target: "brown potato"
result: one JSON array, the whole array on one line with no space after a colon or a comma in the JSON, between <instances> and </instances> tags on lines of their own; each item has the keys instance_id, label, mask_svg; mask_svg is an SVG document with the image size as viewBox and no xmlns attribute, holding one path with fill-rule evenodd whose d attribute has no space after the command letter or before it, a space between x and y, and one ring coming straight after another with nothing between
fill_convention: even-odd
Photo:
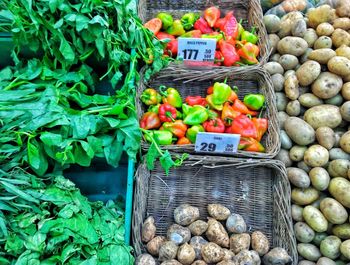
<instances>
[{"instance_id":1,"label":"brown potato","mask_svg":"<svg viewBox=\"0 0 350 265\"><path fill-rule=\"evenodd\" d=\"M342 136L339 143L341 148L342 148L342 150L350 154L350 131L349 131L342 135Z\"/></svg>"},{"instance_id":2,"label":"brown potato","mask_svg":"<svg viewBox=\"0 0 350 265\"><path fill-rule=\"evenodd\" d=\"M142 254L140 255L136 258L135 265L156 265L156 262L152 256L148 254Z\"/></svg>"},{"instance_id":3,"label":"brown potato","mask_svg":"<svg viewBox=\"0 0 350 265\"><path fill-rule=\"evenodd\" d=\"M243 250L249 250L251 239L250 235L246 233L241 233L243 234L233 234L230 238L230 249L236 254L237 254Z\"/></svg>"},{"instance_id":4,"label":"brown potato","mask_svg":"<svg viewBox=\"0 0 350 265\"><path fill-rule=\"evenodd\" d=\"M316 131L316 138L319 144L329 150L333 148L335 144L335 135L334 131L331 128L327 127L319 127Z\"/></svg>"},{"instance_id":5,"label":"brown potato","mask_svg":"<svg viewBox=\"0 0 350 265\"><path fill-rule=\"evenodd\" d=\"M347 32L341 29L335 29L331 37L333 45L337 48L343 45L349 46L350 44L350 34Z\"/></svg>"},{"instance_id":6,"label":"brown potato","mask_svg":"<svg viewBox=\"0 0 350 265\"><path fill-rule=\"evenodd\" d=\"M209 204L207 207L208 212L210 216L219 221L223 221L227 219L228 218L230 214L230 210L226 207L222 205L218 204Z\"/></svg>"},{"instance_id":7,"label":"brown potato","mask_svg":"<svg viewBox=\"0 0 350 265\"><path fill-rule=\"evenodd\" d=\"M246 232L247 226L242 216L238 214L231 214L227 220L226 223L226 227L228 231L228 232L237 233L239 234L242 233Z\"/></svg>"},{"instance_id":8,"label":"brown potato","mask_svg":"<svg viewBox=\"0 0 350 265\"><path fill-rule=\"evenodd\" d=\"M158 256L159 254L159 249L162 244L166 241L166 238L163 236L157 236L152 239L152 240L148 242L146 247L148 252L152 255L154 256Z\"/></svg>"},{"instance_id":9,"label":"brown potato","mask_svg":"<svg viewBox=\"0 0 350 265\"><path fill-rule=\"evenodd\" d=\"M235 255L233 251L228 249L223 249L224 253L225 251L225 255L223 259L224 260L232 260Z\"/></svg>"},{"instance_id":10,"label":"brown potato","mask_svg":"<svg viewBox=\"0 0 350 265\"><path fill-rule=\"evenodd\" d=\"M229 246L229 237L224 227L221 223L216 220L212 218L208 218L208 228L206 232L206 235L209 241L210 241L217 244L222 247L228 248Z\"/></svg>"},{"instance_id":11,"label":"brown potato","mask_svg":"<svg viewBox=\"0 0 350 265\"><path fill-rule=\"evenodd\" d=\"M327 64L329 71L337 75L343 76L347 76L350 75L350 60L345 57L339 56L335 56L329 60Z\"/></svg>"},{"instance_id":12,"label":"brown potato","mask_svg":"<svg viewBox=\"0 0 350 265\"><path fill-rule=\"evenodd\" d=\"M304 154L307 149L307 147L303 146L294 145L290 150L289 152L289 156L292 161L297 162L302 161L304 157Z\"/></svg>"},{"instance_id":13,"label":"brown potato","mask_svg":"<svg viewBox=\"0 0 350 265\"><path fill-rule=\"evenodd\" d=\"M190 241L190 245L194 248L196 257L198 260L202 259L201 253L202 247L208 243L209 242L202 237L200 236L193 236Z\"/></svg>"},{"instance_id":14,"label":"brown potato","mask_svg":"<svg viewBox=\"0 0 350 265\"><path fill-rule=\"evenodd\" d=\"M183 227L177 224L174 224L170 226L167 231L167 236L168 240L170 240L174 242L178 245L180 245L190 241L191 237L191 233L188 227Z\"/></svg>"},{"instance_id":15,"label":"brown potato","mask_svg":"<svg viewBox=\"0 0 350 265\"><path fill-rule=\"evenodd\" d=\"M328 99L333 97L337 95L341 89L343 85L343 81L341 77L335 74L328 72L322 72L318 77L314 83L312 85L312 91L314 95L321 99Z\"/></svg>"},{"instance_id":16,"label":"brown potato","mask_svg":"<svg viewBox=\"0 0 350 265\"><path fill-rule=\"evenodd\" d=\"M173 241L166 241L160 246L159 251L159 261L163 261L175 259L176 255L177 255L178 247Z\"/></svg>"},{"instance_id":17,"label":"brown potato","mask_svg":"<svg viewBox=\"0 0 350 265\"><path fill-rule=\"evenodd\" d=\"M156 229L154 217L150 216L145 221L142 226L141 238L142 242L147 243L155 237Z\"/></svg>"},{"instance_id":18,"label":"brown potato","mask_svg":"<svg viewBox=\"0 0 350 265\"><path fill-rule=\"evenodd\" d=\"M310 47L310 48L314 46L314 44L318 38L318 36L315 30L311 28L309 28L304 34L304 40L308 43L308 47Z\"/></svg>"},{"instance_id":19,"label":"brown potato","mask_svg":"<svg viewBox=\"0 0 350 265\"><path fill-rule=\"evenodd\" d=\"M313 107L307 110L304 115L304 120L315 129L326 126L332 128L332 129L337 127L341 124L342 120L342 119L339 107L331 105L325 104L326 105L321 105Z\"/></svg>"},{"instance_id":20,"label":"brown potato","mask_svg":"<svg viewBox=\"0 0 350 265\"><path fill-rule=\"evenodd\" d=\"M309 205L318 199L319 195L319 193L316 189L312 188L308 188L304 189L294 188L292 191L292 201L298 205L302 206L307 205Z\"/></svg>"},{"instance_id":21,"label":"brown potato","mask_svg":"<svg viewBox=\"0 0 350 265\"><path fill-rule=\"evenodd\" d=\"M205 261L201 260L197 260L190 265L207 265L207 263Z\"/></svg>"},{"instance_id":22,"label":"brown potato","mask_svg":"<svg viewBox=\"0 0 350 265\"><path fill-rule=\"evenodd\" d=\"M320 191L323 191L327 189L329 185L330 179L330 177L326 169L325 169L321 167L314 167L309 173L310 178L311 180L312 186L316 189Z\"/></svg>"},{"instance_id":23,"label":"brown potato","mask_svg":"<svg viewBox=\"0 0 350 265\"><path fill-rule=\"evenodd\" d=\"M315 50L320 49L328 48L332 48L333 44L332 43L332 39L330 37L326 36L322 36L318 38L315 42L313 47Z\"/></svg>"},{"instance_id":24,"label":"brown potato","mask_svg":"<svg viewBox=\"0 0 350 265\"><path fill-rule=\"evenodd\" d=\"M199 219L199 209L188 204L183 204L179 206L174 210L174 218L176 223L183 226L186 226Z\"/></svg>"},{"instance_id":25,"label":"brown potato","mask_svg":"<svg viewBox=\"0 0 350 265\"><path fill-rule=\"evenodd\" d=\"M232 260L224 260L218 263L216 264L219 265L236 265L236 263Z\"/></svg>"},{"instance_id":26,"label":"brown potato","mask_svg":"<svg viewBox=\"0 0 350 265\"><path fill-rule=\"evenodd\" d=\"M340 110L343 120L350 122L350 101L345 102L341 107Z\"/></svg>"},{"instance_id":27,"label":"brown potato","mask_svg":"<svg viewBox=\"0 0 350 265\"><path fill-rule=\"evenodd\" d=\"M276 247L268 252L263 258L263 264L268 265L283 265L291 262L292 260L292 258L290 257L285 249L278 247Z\"/></svg>"},{"instance_id":28,"label":"brown potato","mask_svg":"<svg viewBox=\"0 0 350 265\"><path fill-rule=\"evenodd\" d=\"M348 218L348 214L347 211L339 202L332 198L326 198L321 201L320 208L321 211L328 221L333 224L342 224L346 222Z\"/></svg>"},{"instance_id":29,"label":"brown potato","mask_svg":"<svg viewBox=\"0 0 350 265\"><path fill-rule=\"evenodd\" d=\"M217 263L223 260L225 254L221 247L218 245L214 243L211 242L203 246L201 254L205 262L210 263Z\"/></svg>"},{"instance_id":30,"label":"brown potato","mask_svg":"<svg viewBox=\"0 0 350 265\"><path fill-rule=\"evenodd\" d=\"M251 236L251 242L253 251L254 250L261 256L265 255L269 250L270 246L270 244L266 235L259 231L254 231Z\"/></svg>"},{"instance_id":31,"label":"brown potato","mask_svg":"<svg viewBox=\"0 0 350 265\"><path fill-rule=\"evenodd\" d=\"M347 159L337 159L330 162L327 169L331 177L340 177L347 178L347 173L350 168L350 161Z\"/></svg>"},{"instance_id":32,"label":"brown potato","mask_svg":"<svg viewBox=\"0 0 350 265\"><path fill-rule=\"evenodd\" d=\"M346 30L346 31L350 29L350 18L346 17L342 17L344 18L338 18L334 20L333 25L334 29L340 28L341 29Z\"/></svg>"},{"instance_id":33,"label":"brown potato","mask_svg":"<svg viewBox=\"0 0 350 265\"><path fill-rule=\"evenodd\" d=\"M276 34L269 34L268 37L268 41L269 45L271 48L272 49L271 54L275 54L275 51L276 53L278 43L280 40L279 36Z\"/></svg>"},{"instance_id":34,"label":"brown potato","mask_svg":"<svg viewBox=\"0 0 350 265\"><path fill-rule=\"evenodd\" d=\"M301 65L301 67L296 71L296 75L301 86L308 86L310 85L317 79L321 72L321 67L319 63L315 61L311 60L310 60Z\"/></svg>"},{"instance_id":35,"label":"brown potato","mask_svg":"<svg viewBox=\"0 0 350 265\"><path fill-rule=\"evenodd\" d=\"M296 143L301 146L308 145L314 142L315 138L315 132L313 128L307 123L303 120L299 118L295 117L291 117L286 120L284 124L285 130L290 138Z\"/></svg>"},{"instance_id":36,"label":"brown potato","mask_svg":"<svg viewBox=\"0 0 350 265\"><path fill-rule=\"evenodd\" d=\"M179 247L177 254L177 259L180 263L184 265L188 265L192 264L195 259L195 252L192 246L186 243Z\"/></svg>"},{"instance_id":37,"label":"brown potato","mask_svg":"<svg viewBox=\"0 0 350 265\"><path fill-rule=\"evenodd\" d=\"M313 9L308 10L307 14L308 20L308 25L313 28L316 29L319 24L326 22L331 22L334 16L332 9L329 5L322 5L318 7Z\"/></svg>"},{"instance_id":38,"label":"brown potato","mask_svg":"<svg viewBox=\"0 0 350 265\"><path fill-rule=\"evenodd\" d=\"M328 163L329 159L329 153L327 149L320 145L311 145L306 151L304 155L304 162L308 165L312 167L320 167L324 166Z\"/></svg>"},{"instance_id":39,"label":"brown potato","mask_svg":"<svg viewBox=\"0 0 350 265\"><path fill-rule=\"evenodd\" d=\"M287 36L289 37L285 37L278 42L277 49L278 51L281 55L286 54L290 54L298 57L305 53L308 47L308 43L303 39L299 37L293 37Z\"/></svg>"},{"instance_id":40,"label":"brown potato","mask_svg":"<svg viewBox=\"0 0 350 265\"><path fill-rule=\"evenodd\" d=\"M208 228L208 224L205 222L201 220L197 220L188 226L188 227L190 230L192 235L197 236L199 236L206 232L207 228Z\"/></svg>"},{"instance_id":41,"label":"brown potato","mask_svg":"<svg viewBox=\"0 0 350 265\"><path fill-rule=\"evenodd\" d=\"M161 265L183 265L181 263L174 259L170 260L167 260L161 263Z\"/></svg>"},{"instance_id":42,"label":"brown potato","mask_svg":"<svg viewBox=\"0 0 350 265\"><path fill-rule=\"evenodd\" d=\"M330 23L325 22L320 24L319 24L316 29L316 32L318 36L331 36L332 32L333 34L334 28Z\"/></svg>"},{"instance_id":43,"label":"brown potato","mask_svg":"<svg viewBox=\"0 0 350 265\"><path fill-rule=\"evenodd\" d=\"M330 59L337 55L335 51L333 49L329 48L324 48L320 49L317 49L310 52L308 56L308 59L316 61L320 63L321 64L327 64Z\"/></svg>"},{"instance_id":44,"label":"brown potato","mask_svg":"<svg viewBox=\"0 0 350 265\"><path fill-rule=\"evenodd\" d=\"M342 95L345 100L350 100L350 82L348 82L344 84L341 91Z\"/></svg>"},{"instance_id":45,"label":"brown potato","mask_svg":"<svg viewBox=\"0 0 350 265\"><path fill-rule=\"evenodd\" d=\"M307 173L303 170L299 168L293 167L288 167L287 170L287 175L290 182L295 186L299 188L308 188L310 185L310 179Z\"/></svg>"},{"instance_id":46,"label":"brown potato","mask_svg":"<svg viewBox=\"0 0 350 265\"><path fill-rule=\"evenodd\" d=\"M348 0L340 0L337 6L336 10L336 14L340 17L350 17L350 1Z\"/></svg>"},{"instance_id":47,"label":"brown potato","mask_svg":"<svg viewBox=\"0 0 350 265\"><path fill-rule=\"evenodd\" d=\"M340 47L335 50L337 51L335 51L337 56L347 57L345 58L350 59L350 47L346 46L347 45L344 45L340 46Z\"/></svg>"}]
</instances>

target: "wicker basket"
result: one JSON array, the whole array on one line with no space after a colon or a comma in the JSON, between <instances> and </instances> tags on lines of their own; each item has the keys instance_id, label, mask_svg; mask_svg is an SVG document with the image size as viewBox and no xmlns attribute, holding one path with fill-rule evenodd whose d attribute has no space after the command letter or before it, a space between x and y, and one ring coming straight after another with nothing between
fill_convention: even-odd
<instances>
[{"instance_id":1,"label":"wicker basket","mask_svg":"<svg viewBox=\"0 0 350 265\"><path fill-rule=\"evenodd\" d=\"M170 67L165 69L151 79L148 83L144 83L143 78L143 69L141 72L140 82L138 88L136 102L139 119L147 109L139 99L142 92L148 87L158 88L161 84L169 87L173 87L179 90L183 98L189 95L199 95L204 96L208 87L213 84L214 80L223 81L228 78L227 84L231 85L235 85L240 89L239 96L242 100L245 94L252 93L260 93L264 94L267 102L267 109L264 116L269 119L268 130L262 140L262 144L265 146L266 152L262 153L242 151L239 151L232 156L241 157L264 158L272 158L276 156L280 149L280 140L277 113L277 109L275 103L275 96L270 77L264 70L259 67L247 69L242 69L233 71L220 75L214 75L202 76L200 72L192 72L185 77L180 77L175 75L172 68ZM181 152L194 153L194 144L187 145L173 145L161 146L165 149L176 152ZM143 140L142 145L143 150L148 150L149 144Z\"/></svg>"},{"instance_id":2,"label":"wicker basket","mask_svg":"<svg viewBox=\"0 0 350 265\"><path fill-rule=\"evenodd\" d=\"M166 236L167 228L174 223L173 215L174 209L182 203L187 203L200 209L200 220L205 220L208 215L206 208L209 203L219 203L229 208L232 212L241 214L246 222L250 233L257 230L264 232L267 236L272 247L284 247L293 259L293 264L297 264L297 253L292 221L290 201L291 191L284 165L280 161L270 160L260 160L232 158L221 158L221 162L211 157L205 157L191 156L182 167L171 170L167 177L158 163L152 171L147 170L146 164L141 164L137 171L132 234L134 247L137 255L147 252L141 240L141 227L145 218L151 216L155 217L157 230L156 234Z\"/></svg>"},{"instance_id":3,"label":"wicker basket","mask_svg":"<svg viewBox=\"0 0 350 265\"><path fill-rule=\"evenodd\" d=\"M139 0L138 10L140 18L145 22L152 18L157 16L158 13L164 11L169 12L176 18L181 18L182 15L188 12L202 12L208 7L214 5L219 7L224 14L233 10L237 20L243 19L243 25L246 29L250 29L250 27L255 26L259 37L258 45L260 49L259 65L263 65L267 62L270 53L267 34L263 21L263 14L259 0L248 0L244 1L238 0L176 0L178 1L170 0ZM232 68L233 67L212 67L212 70L218 72ZM176 66L180 68L186 67L181 64Z\"/></svg>"}]
</instances>

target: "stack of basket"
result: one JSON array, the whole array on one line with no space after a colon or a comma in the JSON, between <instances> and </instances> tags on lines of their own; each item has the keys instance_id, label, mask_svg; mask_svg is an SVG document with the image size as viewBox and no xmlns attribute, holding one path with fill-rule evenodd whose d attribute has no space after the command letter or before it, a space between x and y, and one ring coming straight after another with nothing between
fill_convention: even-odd
<instances>
[{"instance_id":1,"label":"stack of basket","mask_svg":"<svg viewBox=\"0 0 350 265\"><path fill-rule=\"evenodd\" d=\"M214 67L210 69L190 69L180 65L172 65L155 76L147 83L143 83L142 72L138 89L137 106L139 118L146 111L139 98L143 90L149 87L157 88L161 85L177 88L183 98L189 95L205 95L206 89L216 81L223 81L227 79L227 84L239 86L241 96L250 93L260 93L265 96L267 105L265 115L269 123L269 128L262 141L266 149L266 153L239 151L231 156L195 155L194 145L171 145L162 147L174 153L187 153L191 154L189 158L181 167L171 170L168 176L157 162L153 171L149 171L145 164L141 164L136 173L136 185L133 220L133 242L137 256L146 252L145 247L141 240L141 229L143 221L149 216L153 216L156 222L157 230L157 235L166 236L166 230L174 221L173 213L175 208L181 204L188 203L199 208L202 221L207 217L206 206L210 203L219 203L224 205L234 212L242 215L250 229L262 231L267 235L273 247L282 247L286 249L293 260L293 264L297 264L297 253L291 217L290 188L284 165L280 162L273 159L279 151L280 147L279 128L275 100L275 96L270 77L261 67L268 59L269 51L267 43L267 34L262 21L263 14L258 0L241 1L235 0L196 0L192 1L184 0L177 1L165 0L158 1L142 0L139 3L139 14L143 21L147 21L162 11L170 12L178 17L187 12L199 12L210 6L215 5L225 12L234 10L236 18L247 21L245 26L249 27L254 25L257 29L259 37L259 47L261 51L259 65L243 67ZM143 150L147 151L149 145L143 140L142 145Z\"/></svg>"}]
</instances>

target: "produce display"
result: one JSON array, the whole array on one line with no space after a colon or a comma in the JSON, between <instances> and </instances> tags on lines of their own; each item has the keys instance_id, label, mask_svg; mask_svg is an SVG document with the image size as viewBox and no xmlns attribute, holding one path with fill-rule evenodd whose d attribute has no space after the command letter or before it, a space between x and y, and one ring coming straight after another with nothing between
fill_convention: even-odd
<instances>
[{"instance_id":1,"label":"produce display","mask_svg":"<svg viewBox=\"0 0 350 265\"><path fill-rule=\"evenodd\" d=\"M173 144L182 145L191 144L195 143L198 132L241 134L239 149L242 150L256 152L264 152L265 148L260 142L267 130L268 126L268 119L261 116L265 106L265 97L261 94L246 94L242 102L237 96L238 88L236 87L231 88L226 82L217 82L207 89L205 98L197 95L191 96L187 96L184 100L177 89L169 87L161 86L158 91L152 88L148 88L141 93L140 100L148 107L148 111L143 114L140 120L140 126L145 137L150 143L155 142L160 145L169 145Z\"/></svg>"},{"instance_id":2,"label":"produce display","mask_svg":"<svg viewBox=\"0 0 350 265\"><path fill-rule=\"evenodd\" d=\"M182 204L174 210L174 217L175 223L168 228L166 237L157 234L157 229L154 218L151 216L144 221L142 228L142 240L148 253L142 254L136 259L136 265L155 265L157 260L163 265L204 265L208 264L229 265L241 265L248 264L257 265L261 264L272 265L279 264L283 265L291 262L291 258L285 249L279 247L271 248L271 244L265 234L260 231L248 231L247 225L242 216L236 213L232 213L228 208L220 204L208 204L207 209L209 216L207 221L200 220L199 209L188 204Z\"/></svg>"},{"instance_id":3,"label":"produce display","mask_svg":"<svg viewBox=\"0 0 350 265\"><path fill-rule=\"evenodd\" d=\"M258 57L260 53L260 49L257 45L259 39L255 32L254 26L250 31L244 29L241 21L238 23L233 10L221 17L222 13L218 7L213 6L206 9L201 16L193 12L184 14L181 18L174 18L170 13L164 12L159 13L156 18L154 18L145 23L144 26L155 34L158 39L164 43L164 55L177 58L178 52L178 38L208 38L217 40L217 46L215 54L215 65L220 66L226 66L253 65L258 63Z\"/></svg>"},{"instance_id":4,"label":"produce display","mask_svg":"<svg viewBox=\"0 0 350 265\"><path fill-rule=\"evenodd\" d=\"M305 17L299 12L291 12L280 18L274 15L265 15L264 20L269 36L270 44L273 50L270 61L263 67L270 73L276 94L279 121L280 123L282 148L277 158L283 161L287 167L288 177L292 185L292 214L295 224L294 228L297 241L300 264L348 264L350 260L350 222L349 218L350 200L350 100L350 1L340 0L335 9L328 5L322 5L316 8L309 9Z\"/></svg>"}]
</instances>

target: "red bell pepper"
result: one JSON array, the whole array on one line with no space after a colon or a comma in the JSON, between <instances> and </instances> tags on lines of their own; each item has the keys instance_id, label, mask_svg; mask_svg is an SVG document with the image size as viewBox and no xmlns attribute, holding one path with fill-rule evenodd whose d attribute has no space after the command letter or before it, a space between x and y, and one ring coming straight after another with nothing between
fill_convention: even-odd
<instances>
[{"instance_id":1,"label":"red bell pepper","mask_svg":"<svg viewBox=\"0 0 350 265\"><path fill-rule=\"evenodd\" d=\"M200 96L188 96L185 100L188 105L192 106L197 105L206 106L207 104L207 103L206 99Z\"/></svg>"},{"instance_id":2,"label":"red bell pepper","mask_svg":"<svg viewBox=\"0 0 350 265\"><path fill-rule=\"evenodd\" d=\"M167 122L163 123L162 127L164 131L165 130L170 131L175 137L180 138L184 137L186 133L187 129L188 128L186 124L184 124L182 120L177 120L173 122Z\"/></svg>"},{"instance_id":3,"label":"red bell pepper","mask_svg":"<svg viewBox=\"0 0 350 265\"><path fill-rule=\"evenodd\" d=\"M160 40L164 40L169 39L171 42L171 40L175 40L175 37L174 36L164 32L161 32L157 33L156 37Z\"/></svg>"},{"instance_id":4,"label":"red bell pepper","mask_svg":"<svg viewBox=\"0 0 350 265\"><path fill-rule=\"evenodd\" d=\"M170 56L172 57L176 57L178 52L178 41L176 38L175 40L171 40L167 45L165 49L165 54Z\"/></svg>"},{"instance_id":5,"label":"red bell pepper","mask_svg":"<svg viewBox=\"0 0 350 265\"><path fill-rule=\"evenodd\" d=\"M252 118L252 122L253 122L257 130L257 136L256 140L260 142L263 136L266 132L268 128L268 120L265 118Z\"/></svg>"},{"instance_id":6,"label":"red bell pepper","mask_svg":"<svg viewBox=\"0 0 350 265\"><path fill-rule=\"evenodd\" d=\"M223 32L224 32L227 39L235 39L238 37L239 33L239 29L237 21L233 13L233 11L231 11L227 13L225 17L226 21L223 27Z\"/></svg>"},{"instance_id":7,"label":"red bell pepper","mask_svg":"<svg viewBox=\"0 0 350 265\"><path fill-rule=\"evenodd\" d=\"M240 134L242 137L246 137L257 138L258 134L257 130L253 122L245 115L241 114L233 120L231 128L231 132L236 134Z\"/></svg>"},{"instance_id":8,"label":"red bell pepper","mask_svg":"<svg viewBox=\"0 0 350 265\"><path fill-rule=\"evenodd\" d=\"M240 58L236 51L235 47L223 40L222 39L219 43L220 50L224 58L223 64L226 66L232 66L237 62L241 59Z\"/></svg>"},{"instance_id":9,"label":"red bell pepper","mask_svg":"<svg viewBox=\"0 0 350 265\"><path fill-rule=\"evenodd\" d=\"M208 23L210 27L214 27L214 26L216 22L220 17L220 12L219 8L218 8L214 6L207 8L204 12L204 18Z\"/></svg>"},{"instance_id":10,"label":"red bell pepper","mask_svg":"<svg viewBox=\"0 0 350 265\"><path fill-rule=\"evenodd\" d=\"M206 122L203 123L203 128L204 126L205 131L209 132L218 133L224 133L225 129L225 127L224 123L221 119L217 118L206 121Z\"/></svg>"},{"instance_id":11,"label":"red bell pepper","mask_svg":"<svg viewBox=\"0 0 350 265\"><path fill-rule=\"evenodd\" d=\"M194 25L194 29L199 30L204 34L212 33L213 31L212 29L207 22L202 16L201 18L200 18L196 21Z\"/></svg>"},{"instance_id":12,"label":"red bell pepper","mask_svg":"<svg viewBox=\"0 0 350 265\"><path fill-rule=\"evenodd\" d=\"M182 145L191 144L191 142L188 138L184 137L183 137L179 139L176 144L178 145Z\"/></svg>"},{"instance_id":13,"label":"red bell pepper","mask_svg":"<svg viewBox=\"0 0 350 265\"><path fill-rule=\"evenodd\" d=\"M249 110L244 104L243 102L238 99L237 98L234 102L233 107L235 110L241 112L243 114L248 114L252 116L257 116L258 112Z\"/></svg>"},{"instance_id":14,"label":"red bell pepper","mask_svg":"<svg viewBox=\"0 0 350 265\"><path fill-rule=\"evenodd\" d=\"M177 116L177 112L176 108L171 105L168 103L163 103L165 104L161 104L159 108L159 117L161 122L170 122L175 120Z\"/></svg>"},{"instance_id":15,"label":"red bell pepper","mask_svg":"<svg viewBox=\"0 0 350 265\"><path fill-rule=\"evenodd\" d=\"M140 121L140 127L146 130L153 129L157 129L161 126L161 122L160 119L156 113L152 112L148 112L144 113Z\"/></svg>"},{"instance_id":16,"label":"red bell pepper","mask_svg":"<svg viewBox=\"0 0 350 265\"><path fill-rule=\"evenodd\" d=\"M250 65L257 64L258 62L257 58L256 58L259 54L260 51L258 46L253 44L249 42L248 42L244 44L245 45L240 44L241 48L237 51L237 53L241 58L243 62Z\"/></svg>"},{"instance_id":17,"label":"red bell pepper","mask_svg":"<svg viewBox=\"0 0 350 265\"><path fill-rule=\"evenodd\" d=\"M228 133L232 133L231 130L231 126L227 126L229 127L225 127L225 131L223 132Z\"/></svg>"},{"instance_id":18,"label":"red bell pepper","mask_svg":"<svg viewBox=\"0 0 350 265\"><path fill-rule=\"evenodd\" d=\"M207 90L207 95L209 95L213 94L213 86L210 86Z\"/></svg>"},{"instance_id":19,"label":"red bell pepper","mask_svg":"<svg viewBox=\"0 0 350 265\"><path fill-rule=\"evenodd\" d=\"M230 102L226 102L225 104L224 102L224 106L222 111L221 118L226 126L228 126L232 125L232 121L237 117L241 115L241 113L240 112L235 110L232 106Z\"/></svg>"},{"instance_id":20,"label":"red bell pepper","mask_svg":"<svg viewBox=\"0 0 350 265\"><path fill-rule=\"evenodd\" d=\"M155 36L158 33L162 27L162 21L158 18L154 18L150 20L144 24L144 27L148 29L154 33Z\"/></svg>"},{"instance_id":21,"label":"red bell pepper","mask_svg":"<svg viewBox=\"0 0 350 265\"><path fill-rule=\"evenodd\" d=\"M256 139L250 138L241 137L239 145L239 149L242 150L242 149L246 151L255 152L265 152L265 149L263 145L258 141Z\"/></svg>"},{"instance_id":22,"label":"red bell pepper","mask_svg":"<svg viewBox=\"0 0 350 265\"><path fill-rule=\"evenodd\" d=\"M219 29L223 32L224 30L224 26L226 23L226 17L222 18L219 18L216 22L214 26L214 28Z\"/></svg>"},{"instance_id":23,"label":"red bell pepper","mask_svg":"<svg viewBox=\"0 0 350 265\"><path fill-rule=\"evenodd\" d=\"M215 51L215 55L214 60L215 65L221 66L224 60L224 57L220 51Z\"/></svg>"},{"instance_id":24,"label":"red bell pepper","mask_svg":"<svg viewBox=\"0 0 350 265\"><path fill-rule=\"evenodd\" d=\"M233 102L237 99L238 99L238 96L235 91L232 90L231 93L230 98L229 96L228 101Z\"/></svg>"}]
</instances>

